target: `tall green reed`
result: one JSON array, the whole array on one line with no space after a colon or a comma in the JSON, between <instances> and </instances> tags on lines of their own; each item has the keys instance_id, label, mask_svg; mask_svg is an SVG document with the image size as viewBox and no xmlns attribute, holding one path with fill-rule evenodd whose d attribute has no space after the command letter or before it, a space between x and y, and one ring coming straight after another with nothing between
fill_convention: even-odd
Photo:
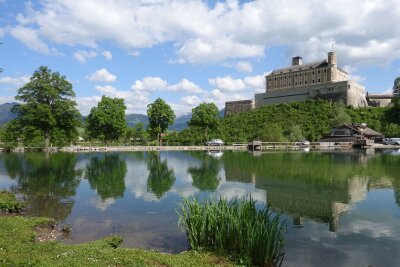
<instances>
[{"instance_id":1,"label":"tall green reed","mask_svg":"<svg viewBox=\"0 0 400 267\"><path fill-rule=\"evenodd\" d=\"M235 199L231 201L221 198L217 202L207 198L201 202L198 198L184 199L179 205L179 224L185 228L191 249L196 249L205 248L225 252L233 253L241 257L245 257L251 259L253 265L260 266L277 266L281 265L284 255L284 237L286 230L286 226L280 219L279 215L273 215L268 206L256 207L256 202L250 195L249 199Z\"/></svg>"}]
</instances>

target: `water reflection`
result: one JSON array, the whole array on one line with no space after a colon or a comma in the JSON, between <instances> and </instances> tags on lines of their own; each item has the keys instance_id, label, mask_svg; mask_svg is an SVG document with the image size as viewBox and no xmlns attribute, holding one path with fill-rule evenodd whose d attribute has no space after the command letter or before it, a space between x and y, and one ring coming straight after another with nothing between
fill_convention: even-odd
<instances>
[{"instance_id":1,"label":"water reflection","mask_svg":"<svg viewBox=\"0 0 400 267\"><path fill-rule=\"evenodd\" d=\"M349 206L365 198L368 190L378 187L392 187L392 181L397 182L399 168L398 161L384 155L377 157L369 153L356 153L352 154L339 152L323 154L319 153L303 154L296 153L264 154L255 158L249 154L245 155L231 154L238 159L225 160L225 170L228 181L255 182L256 188L267 190L267 198L266 203L270 204L275 210L292 216L294 225L302 225L303 217L311 218L317 221L329 223L329 230L334 232L338 230L339 215L348 210ZM355 161L364 165L354 164ZM383 180L382 176L388 177Z\"/></svg>"},{"instance_id":2,"label":"water reflection","mask_svg":"<svg viewBox=\"0 0 400 267\"><path fill-rule=\"evenodd\" d=\"M37 216L47 216L55 218L57 220L64 220L71 212L74 203L73 196L75 196L77 188L80 182L78 175L82 172L75 169L76 159L76 155L60 153L53 154L45 153L33 153L17 154L13 153L8 155L4 159L4 166L8 173L10 178L18 180L15 187L15 191L24 195L31 206L29 210L29 214Z\"/></svg>"},{"instance_id":3,"label":"water reflection","mask_svg":"<svg viewBox=\"0 0 400 267\"><path fill-rule=\"evenodd\" d=\"M262 204L269 204L274 210L283 213L282 218L288 222L287 244L284 265L325 266L340 266L395 265L395 261L389 255L400 250L400 157L392 150L377 151L362 150L353 152L299 152L259 153L255 155L244 152L169 152L141 153L51 154L37 153L15 154L0 154L0 187L12 184L14 189L27 197L32 204L30 214L54 217L58 220L72 225L73 242L82 242L97 239L110 234L121 234L127 246L154 248L164 251L177 252L184 250L187 246L185 234L177 228L176 204L184 197L200 195L217 198L221 195L229 199L250 194Z\"/></svg>"},{"instance_id":4,"label":"water reflection","mask_svg":"<svg viewBox=\"0 0 400 267\"><path fill-rule=\"evenodd\" d=\"M176 179L175 177L174 170L169 168L166 159L161 159L159 152L147 153L146 163L148 167L149 173L147 183L147 187L148 191L154 193L159 200L164 194L170 190L174 183Z\"/></svg>"},{"instance_id":5,"label":"water reflection","mask_svg":"<svg viewBox=\"0 0 400 267\"><path fill-rule=\"evenodd\" d=\"M91 188L97 191L103 201L109 199L123 197L125 189L125 180L124 180L127 170L126 161L120 159L118 154L115 153L111 154L107 153L103 155L97 155L91 158L89 163L86 168L84 177L89 181Z\"/></svg>"},{"instance_id":6,"label":"water reflection","mask_svg":"<svg viewBox=\"0 0 400 267\"><path fill-rule=\"evenodd\" d=\"M223 156L223 152L218 151L216 152L212 151L208 151L207 154L203 154L200 158L201 159L201 163L200 167L194 166L188 168L188 172L191 176L193 181L192 185L201 190L202 191L214 191L218 188L220 178L218 176L220 169L220 163L219 158Z\"/></svg>"}]
</instances>

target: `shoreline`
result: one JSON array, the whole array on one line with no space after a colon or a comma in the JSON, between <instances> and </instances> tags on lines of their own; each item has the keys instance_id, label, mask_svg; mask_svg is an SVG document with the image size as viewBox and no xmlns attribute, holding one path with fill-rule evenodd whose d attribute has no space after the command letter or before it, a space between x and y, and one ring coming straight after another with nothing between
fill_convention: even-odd
<instances>
[{"instance_id":1,"label":"shoreline","mask_svg":"<svg viewBox=\"0 0 400 267\"><path fill-rule=\"evenodd\" d=\"M248 145L211 146L81 146L77 146L73 146L57 148L53 147L48 149L31 147L1 148L0 147L0 152L30 152L34 151L43 152L68 152L72 153L89 152L135 152L158 151L253 151L246 146ZM264 146L263 149L254 151L287 151L308 150L312 151L341 150L354 150L355 148L346 146L334 145L315 145L307 146L283 144L275 143L277 144ZM375 144L372 146L365 147L361 149L400 149L400 145L391 145Z\"/></svg>"}]
</instances>

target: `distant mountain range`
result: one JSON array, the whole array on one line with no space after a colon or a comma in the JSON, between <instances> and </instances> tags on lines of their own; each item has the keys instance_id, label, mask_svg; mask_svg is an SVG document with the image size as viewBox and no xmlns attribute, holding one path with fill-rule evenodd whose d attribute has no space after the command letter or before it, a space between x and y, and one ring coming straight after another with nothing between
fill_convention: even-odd
<instances>
[{"instance_id":1,"label":"distant mountain range","mask_svg":"<svg viewBox=\"0 0 400 267\"><path fill-rule=\"evenodd\" d=\"M3 125L9 121L15 118L16 118L16 114L12 113L10 110L13 106L17 104L17 103L13 102L15 103L5 103L0 105L0 126Z\"/></svg>"},{"instance_id":2,"label":"distant mountain range","mask_svg":"<svg viewBox=\"0 0 400 267\"><path fill-rule=\"evenodd\" d=\"M13 119L17 116L14 114L9 110L14 106L18 103L5 103L0 105L0 126L4 125L4 124ZM140 114L127 114L126 116L127 124L131 127L140 122L144 123L145 127L149 123L148 118L146 115ZM184 129L188 127L187 123L190 121L191 117L191 113L185 115L183 115L175 119L175 124L168 129L173 130L177 130L179 131ZM224 116L224 109L222 109L219 114L219 118ZM83 122L84 121L84 117L82 117Z\"/></svg>"}]
</instances>

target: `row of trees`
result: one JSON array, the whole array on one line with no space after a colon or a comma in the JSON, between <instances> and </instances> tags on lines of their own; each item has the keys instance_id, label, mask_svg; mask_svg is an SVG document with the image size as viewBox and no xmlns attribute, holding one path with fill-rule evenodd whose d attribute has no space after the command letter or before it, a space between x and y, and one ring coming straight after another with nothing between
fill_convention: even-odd
<instances>
[{"instance_id":1,"label":"row of trees","mask_svg":"<svg viewBox=\"0 0 400 267\"><path fill-rule=\"evenodd\" d=\"M23 103L14 106L13 111L17 113L17 118L8 123L2 133L2 141L18 143L22 141L26 146L62 146L69 144L78 139L78 128L84 127L84 138L101 140L107 145L116 140L155 140L160 141L161 135L174 123L175 115L170 106L163 100L159 98L149 105L147 111L149 124L146 130L143 124L138 124L131 128L127 127L125 116L126 107L123 99L103 96L97 106L93 107L82 125L82 117L76 107L75 96L72 85L65 77L43 66L34 72L29 82L19 89L15 98ZM250 140L259 139L266 141L294 141L305 138L311 141L318 140L322 135L330 132L331 128L341 123L365 122L372 128L389 136L400 136L400 106L398 102L391 108L366 108L354 109L347 107L342 103L331 103L326 100L311 101L280 104L262 107L252 111L219 119L217 106L212 103L203 103L192 109L192 117L188 124L188 128L180 132L169 132L167 136L162 137L167 141L190 144L201 143L212 138L221 138L227 142L245 142Z\"/></svg>"},{"instance_id":2,"label":"row of trees","mask_svg":"<svg viewBox=\"0 0 400 267\"><path fill-rule=\"evenodd\" d=\"M17 118L8 123L2 133L3 141L18 143L22 141L27 146L43 146L47 149L50 145L61 146L74 142L78 137L78 128L84 126L86 138L102 140L107 145L124 137L129 140L146 139L150 138L159 142L161 134L165 132L169 126L173 125L176 116L170 106L163 100L159 98L152 103L148 105L147 113L149 120L147 131L142 123L128 129L125 117L126 106L123 99L103 96L100 102L92 109L82 125L82 117L76 107L75 94L71 83L57 72L53 72L47 67L41 66L33 74L29 82L19 89L15 98L23 103L13 106L12 111L18 114ZM189 124L194 127L200 127L204 132L204 136L208 139L209 131L215 129L217 124L218 108L213 104L204 103L193 109L193 116Z\"/></svg>"}]
</instances>

